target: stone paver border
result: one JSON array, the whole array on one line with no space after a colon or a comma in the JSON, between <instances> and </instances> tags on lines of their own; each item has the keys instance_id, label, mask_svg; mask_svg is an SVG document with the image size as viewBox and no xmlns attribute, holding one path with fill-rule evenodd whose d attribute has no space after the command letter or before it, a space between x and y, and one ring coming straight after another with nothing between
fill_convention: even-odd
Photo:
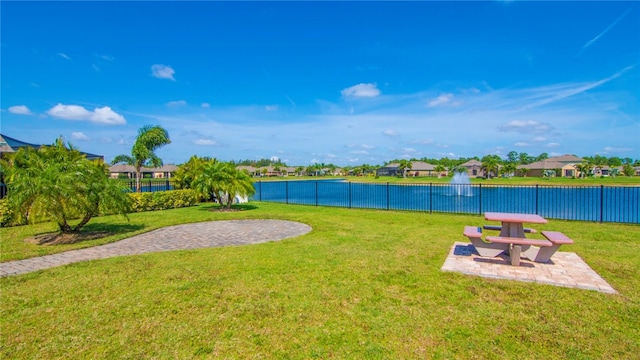
<instances>
[{"instance_id":1,"label":"stone paver border","mask_svg":"<svg viewBox=\"0 0 640 360\"><path fill-rule=\"evenodd\" d=\"M0 277L22 274L73 263L119 256L133 255L146 253L215 247L246 245L286 239L306 234L312 230L310 226L298 222L279 220L222 220L172 226L158 229L115 242L103 245L39 257L15 261L0 263Z\"/></svg>"},{"instance_id":2,"label":"stone paver border","mask_svg":"<svg viewBox=\"0 0 640 360\"><path fill-rule=\"evenodd\" d=\"M590 290L613 294L618 292L586 264L577 254L568 252L556 252L548 263L539 263L521 259L520 266L511 266L506 255L493 258L480 257L471 243L455 242L451 249L447 258L441 269L443 271L459 272L465 274L498 279L506 279L529 282L534 282L552 285Z\"/></svg>"}]
</instances>

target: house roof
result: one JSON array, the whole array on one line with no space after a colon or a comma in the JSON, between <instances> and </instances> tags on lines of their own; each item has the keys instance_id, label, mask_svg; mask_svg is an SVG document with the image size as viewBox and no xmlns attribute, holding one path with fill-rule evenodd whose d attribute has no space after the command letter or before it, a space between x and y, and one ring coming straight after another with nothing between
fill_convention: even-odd
<instances>
[{"instance_id":1,"label":"house roof","mask_svg":"<svg viewBox=\"0 0 640 360\"><path fill-rule=\"evenodd\" d=\"M432 171L435 169L435 165L419 161L413 161L415 162L411 162L411 171ZM385 166L380 168L380 169L387 168L391 169L395 169L399 168L399 163L390 163Z\"/></svg>"},{"instance_id":2,"label":"house roof","mask_svg":"<svg viewBox=\"0 0 640 360\"><path fill-rule=\"evenodd\" d=\"M543 160L539 161L529 164L517 166L518 169L538 169L545 170L562 168L566 165L580 163L584 160L574 155L563 155L561 156L553 157Z\"/></svg>"},{"instance_id":3,"label":"house roof","mask_svg":"<svg viewBox=\"0 0 640 360\"><path fill-rule=\"evenodd\" d=\"M0 134L0 153L5 153L14 152L21 148L26 147L31 147L37 149L47 145L40 145L28 143L12 138L3 134ZM87 159L92 160L98 159L103 160L103 156L80 151L81 154L85 155Z\"/></svg>"},{"instance_id":4,"label":"house roof","mask_svg":"<svg viewBox=\"0 0 640 360\"><path fill-rule=\"evenodd\" d=\"M560 162L549 159L539 161L529 164L517 166L518 169L538 169L547 170L561 168L570 163L564 162Z\"/></svg>"},{"instance_id":5,"label":"house roof","mask_svg":"<svg viewBox=\"0 0 640 360\"><path fill-rule=\"evenodd\" d=\"M135 173L135 167L125 164L116 164L108 168L111 173ZM177 170L177 166L172 164L168 164L158 168L150 168L144 167L140 170L143 172L173 172Z\"/></svg>"},{"instance_id":6,"label":"house roof","mask_svg":"<svg viewBox=\"0 0 640 360\"><path fill-rule=\"evenodd\" d=\"M482 163L479 161L475 159L472 159L464 163L459 165L459 166L466 167L471 167L478 166L478 167L482 166Z\"/></svg>"}]
</instances>

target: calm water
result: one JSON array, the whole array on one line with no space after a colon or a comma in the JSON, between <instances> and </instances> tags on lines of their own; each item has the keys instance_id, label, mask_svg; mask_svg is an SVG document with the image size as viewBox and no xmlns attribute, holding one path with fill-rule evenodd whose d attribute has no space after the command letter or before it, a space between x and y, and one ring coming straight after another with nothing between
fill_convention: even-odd
<instances>
[{"instance_id":1,"label":"calm water","mask_svg":"<svg viewBox=\"0 0 640 360\"><path fill-rule=\"evenodd\" d=\"M547 218L577 220L629 223L640 223L640 187L618 187L522 186L427 184L386 184L352 183L339 180L277 181L259 182L255 183L256 193L253 198L257 200L283 203L341 207L441 212L450 213L474 213L481 214L487 211L528 213L537 214Z\"/></svg>"}]
</instances>

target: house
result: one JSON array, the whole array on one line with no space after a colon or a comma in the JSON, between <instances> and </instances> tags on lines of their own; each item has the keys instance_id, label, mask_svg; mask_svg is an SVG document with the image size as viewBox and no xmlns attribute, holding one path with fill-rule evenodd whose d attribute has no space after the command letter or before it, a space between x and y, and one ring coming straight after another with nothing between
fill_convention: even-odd
<instances>
[{"instance_id":1,"label":"house","mask_svg":"<svg viewBox=\"0 0 640 360\"><path fill-rule=\"evenodd\" d=\"M142 167L141 170L142 178L169 179L173 176L178 167L172 164L168 164L158 168L150 168ZM134 166L122 164L118 164L110 167L109 170L111 178L122 178L135 179L136 175L136 171Z\"/></svg>"},{"instance_id":2,"label":"house","mask_svg":"<svg viewBox=\"0 0 640 360\"><path fill-rule=\"evenodd\" d=\"M482 170L482 163L475 159L473 159L457 166L465 168L469 177L480 177L484 176L484 172Z\"/></svg>"},{"instance_id":3,"label":"house","mask_svg":"<svg viewBox=\"0 0 640 360\"><path fill-rule=\"evenodd\" d=\"M517 166L518 171L515 173L520 176L525 176L542 177L546 170L552 170L556 171L559 169L562 177L569 177L580 176L576 166L576 164L582 163L583 159L573 155L561 155L563 156L552 157L529 164Z\"/></svg>"},{"instance_id":4,"label":"house","mask_svg":"<svg viewBox=\"0 0 640 360\"><path fill-rule=\"evenodd\" d=\"M11 153L16 151L21 148L26 147L31 147L37 149L41 148L43 146L49 146L47 145L40 145L28 143L18 140L2 134L0 134L0 159L4 153ZM104 161L104 156L84 152L80 152L88 158L86 159L93 160L97 160Z\"/></svg>"},{"instance_id":5,"label":"house","mask_svg":"<svg viewBox=\"0 0 640 360\"><path fill-rule=\"evenodd\" d=\"M434 165L419 161L413 161L410 168L405 169L407 176L436 176L435 169ZM402 176L399 163L391 163L383 167L378 168L376 172L376 176Z\"/></svg>"},{"instance_id":6,"label":"house","mask_svg":"<svg viewBox=\"0 0 640 360\"><path fill-rule=\"evenodd\" d=\"M253 166L248 166L243 165L235 167L238 170L247 172L251 176L255 177L266 176L296 176L298 175L295 170L295 167L291 167L281 166L277 172L275 166L269 166L257 168Z\"/></svg>"}]
</instances>

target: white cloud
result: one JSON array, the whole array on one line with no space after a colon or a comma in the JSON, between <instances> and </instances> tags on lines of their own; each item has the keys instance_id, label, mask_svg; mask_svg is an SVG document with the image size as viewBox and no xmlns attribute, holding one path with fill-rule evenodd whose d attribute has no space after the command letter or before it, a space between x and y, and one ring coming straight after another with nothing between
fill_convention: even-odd
<instances>
[{"instance_id":1,"label":"white cloud","mask_svg":"<svg viewBox=\"0 0 640 360\"><path fill-rule=\"evenodd\" d=\"M428 106L431 107L435 107L445 105L451 102L453 98L453 94L449 93L445 94L443 94L432 100L428 102Z\"/></svg>"},{"instance_id":2,"label":"white cloud","mask_svg":"<svg viewBox=\"0 0 640 360\"><path fill-rule=\"evenodd\" d=\"M378 97L381 93L376 84L372 83L362 83L343 89L341 93L343 97L350 97L354 98L363 97Z\"/></svg>"},{"instance_id":3,"label":"white cloud","mask_svg":"<svg viewBox=\"0 0 640 360\"><path fill-rule=\"evenodd\" d=\"M394 137L399 135L396 131L388 129L384 131L383 130L383 135L387 136Z\"/></svg>"},{"instance_id":4,"label":"white cloud","mask_svg":"<svg viewBox=\"0 0 640 360\"><path fill-rule=\"evenodd\" d=\"M552 129L550 125L533 120L513 120L497 128L501 131L506 132L531 133L538 133L547 132Z\"/></svg>"},{"instance_id":5,"label":"white cloud","mask_svg":"<svg viewBox=\"0 0 640 360\"><path fill-rule=\"evenodd\" d=\"M604 148L604 153L617 153L628 152L633 150L632 148L624 147L610 147L608 146Z\"/></svg>"},{"instance_id":6,"label":"white cloud","mask_svg":"<svg viewBox=\"0 0 640 360\"><path fill-rule=\"evenodd\" d=\"M270 156L270 161L273 162L277 162L279 161L279 157L277 156L272 156L271 158Z\"/></svg>"},{"instance_id":7,"label":"white cloud","mask_svg":"<svg viewBox=\"0 0 640 360\"><path fill-rule=\"evenodd\" d=\"M81 132L72 132L71 137L71 139L76 140L82 141L86 141L90 140L88 136Z\"/></svg>"},{"instance_id":8,"label":"white cloud","mask_svg":"<svg viewBox=\"0 0 640 360\"><path fill-rule=\"evenodd\" d=\"M100 72L100 69L97 65L93 64L92 63L92 67L96 72Z\"/></svg>"},{"instance_id":9,"label":"white cloud","mask_svg":"<svg viewBox=\"0 0 640 360\"><path fill-rule=\"evenodd\" d=\"M368 155L369 153L365 150L357 150L353 151L349 152L349 153L359 155Z\"/></svg>"},{"instance_id":10,"label":"white cloud","mask_svg":"<svg viewBox=\"0 0 640 360\"><path fill-rule=\"evenodd\" d=\"M526 147L530 145L529 143L523 142L516 142L514 145L514 146L519 147Z\"/></svg>"},{"instance_id":11,"label":"white cloud","mask_svg":"<svg viewBox=\"0 0 640 360\"><path fill-rule=\"evenodd\" d=\"M166 104L167 106L172 107L183 106L187 104L185 100L180 100L176 101L171 101Z\"/></svg>"},{"instance_id":12,"label":"white cloud","mask_svg":"<svg viewBox=\"0 0 640 360\"><path fill-rule=\"evenodd\" d=\"M57 55L67 60L72 60L69 56L64 53L60 53L62 52L58 53L57 54Z\"/></svg>"},{"instance_id":13,"label":"white cloud","mask_svg":"<svg viewBox=\"0 0 640 360\"><path fill-rule=\"evenodd\" d=\"M212 146L216 145L216 142L214 140L208 139L196 139L198 140L194 140L193 143L200 146Z\"/></svg>"},{"instance_id":14,"label":"white cloud","mask_svg":"<svg viewBox=\"0 0 640 360\"><path fill-rule=\"evenodd\" d=\"M100 54L94 53L94 57L95 56L104 60L109 61L113 61L114 59L114 57L113 56Z\"/></svg>"},{"instance_id":15,"label":"white cloud","mask_svg":"<svg viewBox=\"0 0 640 360\"><path fill-rule=\"evenodd\" d=\"M32 115L32 113L28 107L24 105L19 105L15 106L12 106L8 108L8 110L10 113L23 115Z\"/></svg>"},{"instance_id":16,"label":"white cloud","mask_svg":"<svg viewBox=\"0 0 640 360\"><path fill-rule=\"evenodd\" d=\"M201 107L204 108L210 108L210 104L205 102L201 104Z\"/></svg>"},{"instance_id":17,"label":"white cloud","mask_svg":"<svg viewBox=\"0 0 640 360\"><path fill-rule=\"evenodd\" d=\"M266 107L265 105L265 110L268 111L276 111L278 110L278 106L276 105L267 105Z\"/></svg>"},{"instance_id":18,"label":"white cloud","mask_svg":"<svg viewBox=\"0 0 640 360\"><path fill-rule=\"evenodd\" d=\"M174 81L176 80L173 76L175 73L174 68L173 70L170 66L159 64L155 64L151 66L152 74L152 76L162 79L168 79Z\"/></svg>"},{"instance_id":19,"label":"white cloud","mask_svg":"<svg viewBox=\"0 0 640 360\"><path fill-rule=\"evenodd\" d=\"M544 142L548 140L546 138L541 136L537 136L532 139L533 142Z\"/></svg>"},{"instance_id":20,"label":"white cloud","mask_svg":"<svg viewBox=\"0 0 640 360\"><path fill-rule=\"evenodd\" d=\"M109 125L121 125L126 124L125 118L121 115L114 112L111 108L107 106L100 108L95 108L94 111L89 111L83 107L78 105L64 105L60 103L47 111L47 114L53 117L66 120L89 121L95 123Z\"/></svg>"},{"instance_id":21,"label":"white cloud","mask_svg":"<svg viewBox=\"0 0 640 360\"><path fill-rule=\"evenodd\" d=\"M560 144L559 143L551 142L553 143L549 143L545 146L551 148L556 148L560 146Z\"/></svg>"}]
</instances>

